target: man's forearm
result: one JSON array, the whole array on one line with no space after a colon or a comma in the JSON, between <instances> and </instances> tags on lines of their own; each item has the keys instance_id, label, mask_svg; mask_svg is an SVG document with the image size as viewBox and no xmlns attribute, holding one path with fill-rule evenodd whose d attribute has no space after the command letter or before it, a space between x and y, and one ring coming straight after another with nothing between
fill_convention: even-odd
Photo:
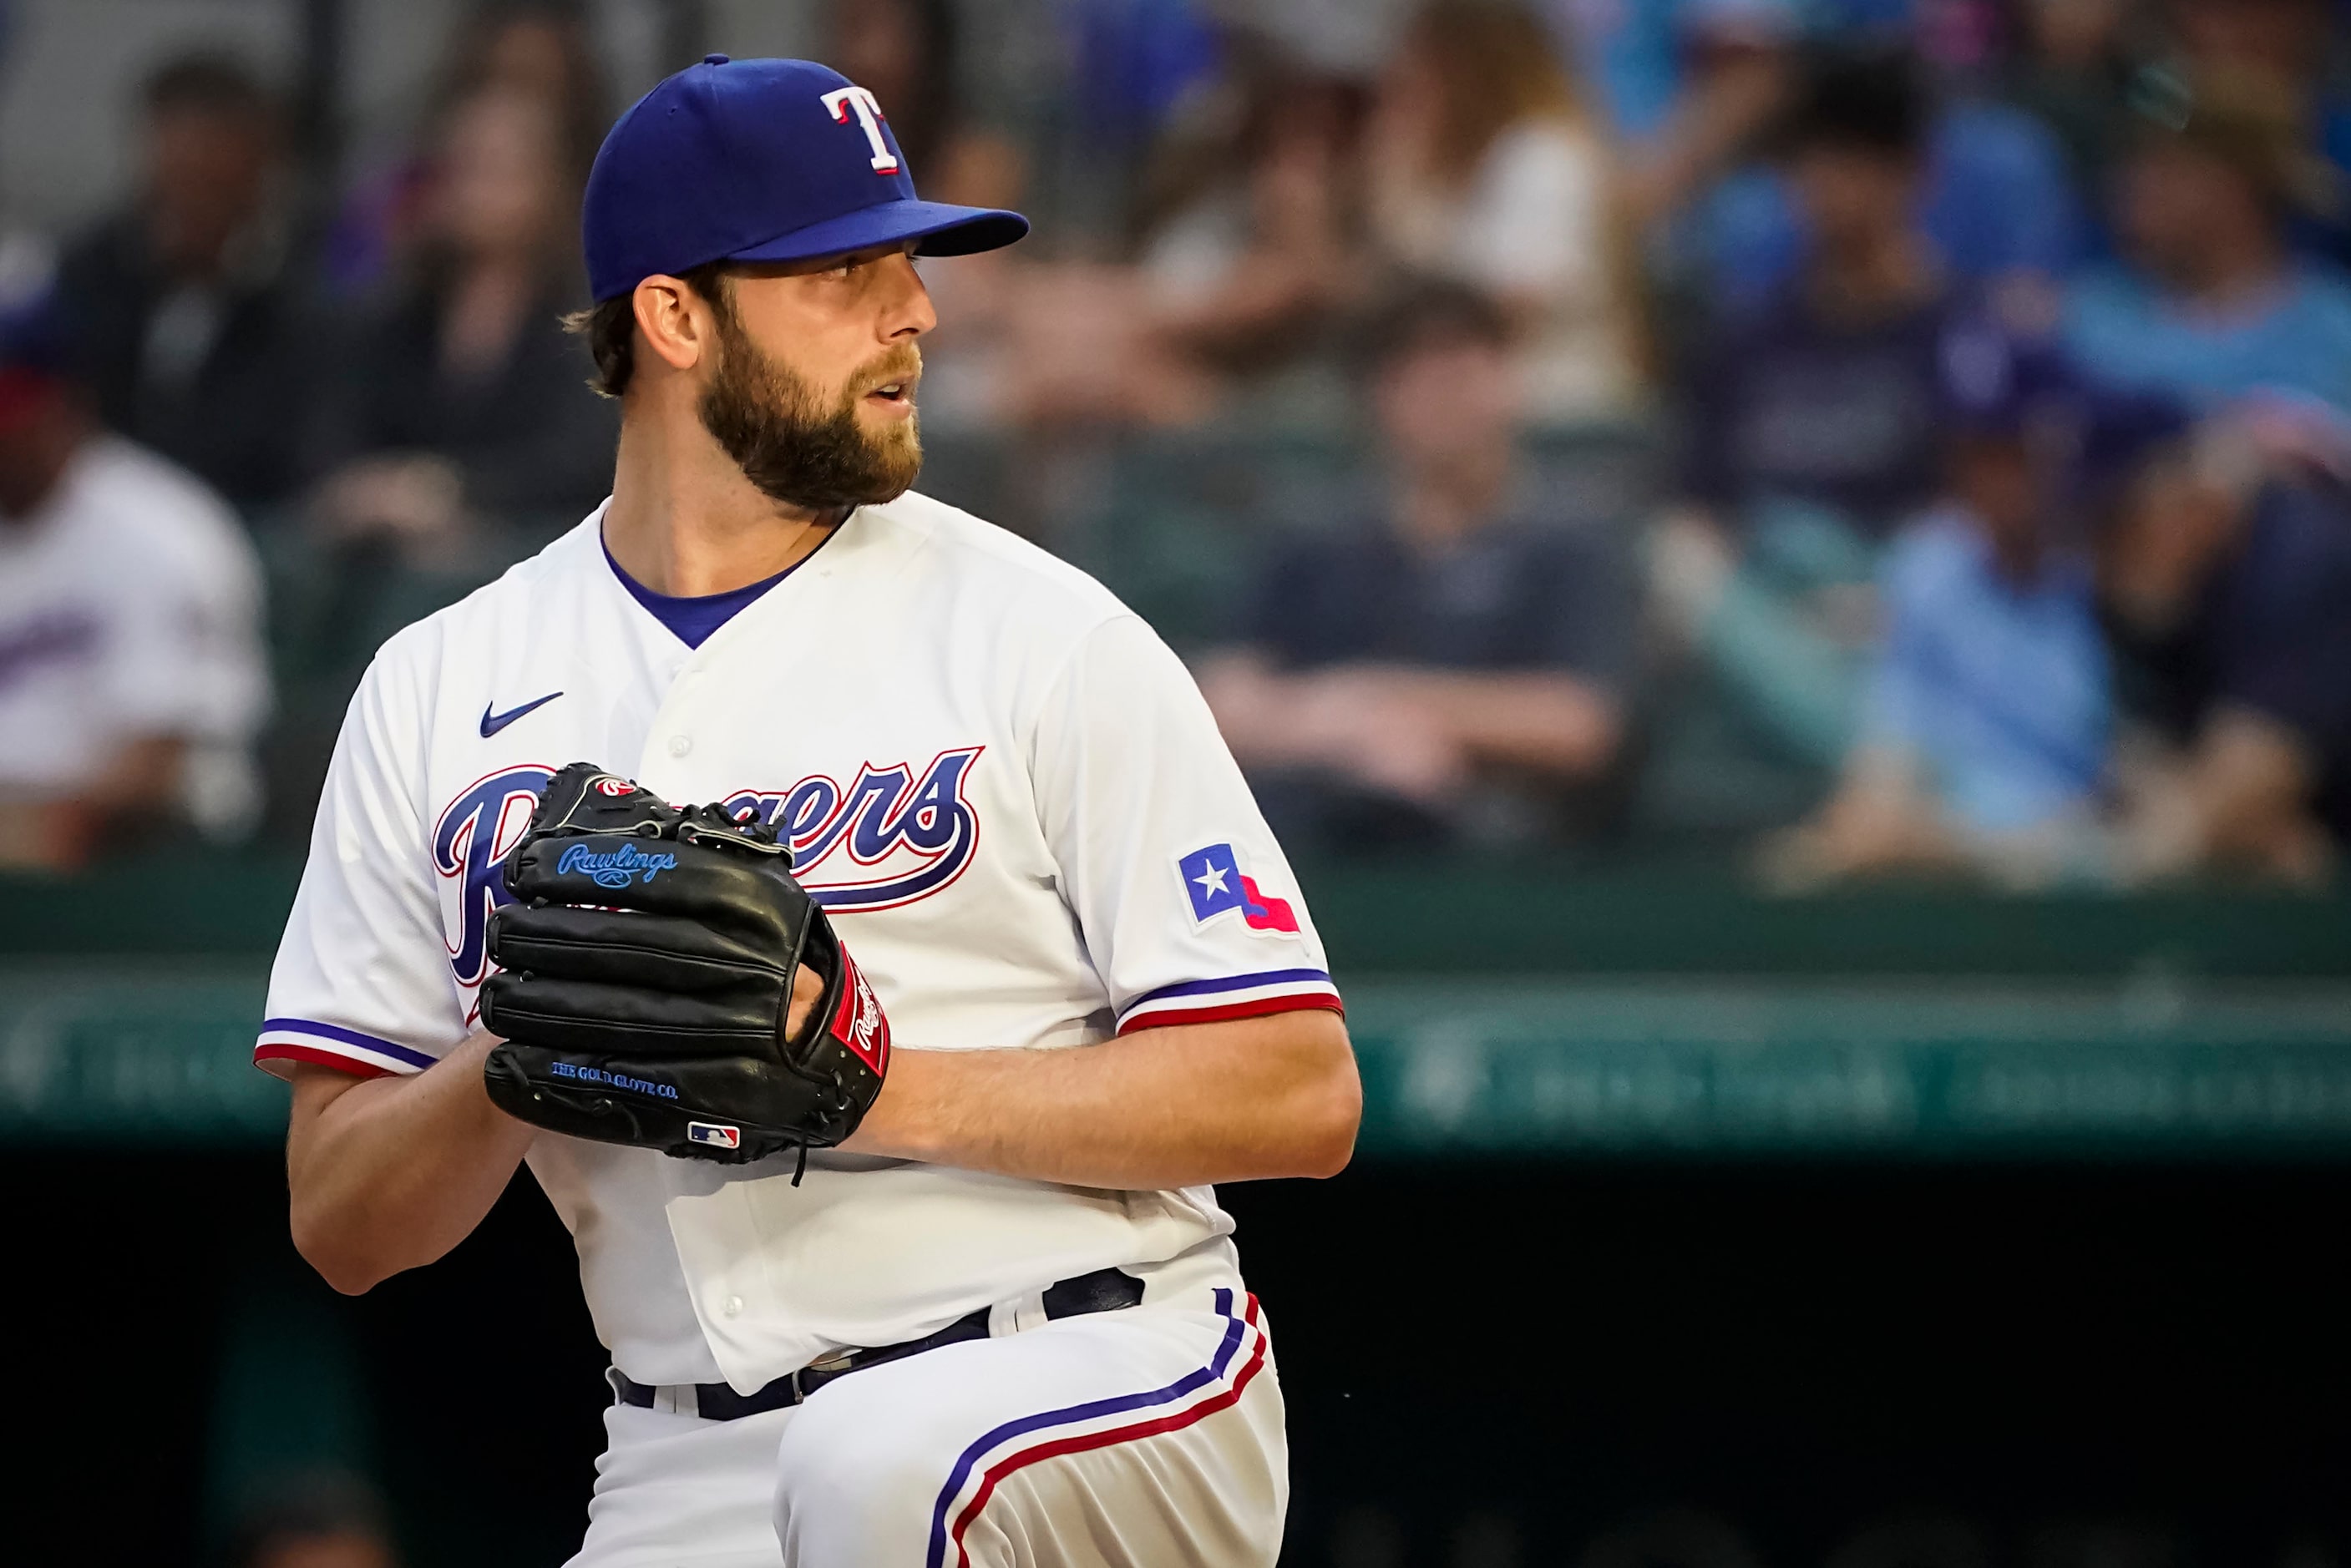
<instances>
[{"instance_id":1,"label":"man's forearm","mask_svg":"<svg viewBox=\"0 0 2351 1568\"><path fill-rule=\"evenodd\" d=\"M1615 701L1587 680L1572 674L1548 670L1462 670L1420 666L1359 665L1298 679L1301 688L1318 680L1353 682L1381 693L1391 719L1408 716L1414 726L1437 733L1470 763L1527 769L1568 779L1586 777L1603 769L1614 756L1621 738L1621 721Z\"/></svg>"},{"instance_id":2,"label":"man's forearm","mask_svg":"<svg viewBox=\"0 0 2351 1568\"><path fill-rule=\"evenodd\" d=\"M1478 763L1526 768L1574 780L1598 773L1614 757L1622 739L1622 718L1616 701L1598 687L1572 674L1552 671L1462 671L1419 666L1356 664L1297 674L1277 672L1254 655L1221 654L1203 665L1200 680L1228 744L1245 765L1325 764L1352 770L1379 738L1405 720L1418 731L1437 732L1464 757Z\"/></svg>"},{"instance_id":3,"label":"man's forearm","mask_svg":"<svg viewBox=\"0 0 2351 1568\"><path fill-rule=\"evenodd\" d=\"M1616 754L1622 728L1614 701L1576 677L1547 673L1489 674L1431 671L1420 677L1423 695L1445 718L1461 748L1479 763L1527 768L1566 778L1580 778L1600 771Z\"/></svg>"},{"instance_id":4,"label":"man's forearm","mask_svg":"<svg viewBox=\"0 0 2351 1568\"><path fill-rule=\"evenodd\" d=\"M1139 1191L1262 1178L1329 1176L1343 1167L1352 1152L1361 1106L1360 1085L1343 1023L1333 1012L1301 1011L1263 1018L1152 1029L1089 1047L1059 1050L898 1051L884 1092L845 1148L1071 1185Z\"/></svg>"},{"instance_id":5,"label":"man's forearm","mask_svg":"<svg viewBox=\"0 0 2351 1568\"><path fill-rule=\"evenodd\" d=\"M1362 1100L1352 1052L1337 1014L1316 1010L1216 1023L1154 1029L1083 1050L944 1052L900 1049L885 1089L847 1149L1081 1186L1143 1190L1256 1178L1332 1175L1351 1156ZM478 1033L423 1075L355 1081L327 1066L300 1070L287 1156L294 1238L298 1251L338 1289L352 1293L444 1255L481 1222L528 1149L533 1129L496 1109L482 1086L482 1063L493 1041Z\"/></svg>"},{"instance_id":6,"label":"man's forearm","mask_svg":"<svg viewBox=\"0 0 2351 1568\"><path fill-rule=\"evenodd\" d=\"M434 1261L471 1232L500 1196L530 1145L534 1129L499 1112L487 1098L481 1070L493 1039L478 1032L422 1075L355 1081L329 1067L306 1065L296 1075L294 1116L287 1143L292 1233L298 1249L336 1289L356 1293L397 1272Z\"/></svg>"}]
</instances>

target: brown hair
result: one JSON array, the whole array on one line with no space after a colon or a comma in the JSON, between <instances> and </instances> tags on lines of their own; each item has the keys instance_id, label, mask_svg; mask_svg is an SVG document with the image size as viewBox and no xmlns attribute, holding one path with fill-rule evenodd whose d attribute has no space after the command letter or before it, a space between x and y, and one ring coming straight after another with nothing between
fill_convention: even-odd
<instances>
[{"instance_id":1,"label":"brown hair","mask_svg":"<svg viewBox=\"0 0 2351 1568\"><path fill-rule=\"evenodd\" d=\"M1584 109L1560 57L1561 42L1534 15L1510 0L1433 0L1419 11L1407 32L1404 47L1426 61L1438 80L1443 105L1435 151L1440 170L1458 176L1473 169L1502 130L1525 119L1542 118L1583 121Z\"/></svg>"},{"instance_id":2,"label":"brown hair","mask_svg":"<svg viewBox=\"0 0 2351 1568\"><path fill-rule=\"evenodd\" d=\"M548 107L555 121L565 178L576 189L582 185L612 119L609 90L584 13L564 0L483 0L450 36L428 98L427 123L444 122L457 105L488 88L531 91L542 84L500 78L496 73L500 36L517 28L544 27L552 36L558 68Z\"/></svg>"},{"instance_id":3,"label":"brown hair","mask_svg":"<svg viewBox=\"0 0 2351 1568\"><path fill-rule=\"evenodd\" d=\"M561 320L565 331L585 338L596 369L587 384L601 396L617 399L623 395L633 375L636 329L632 291L565 316ZM730 264L721 260L687 269L677 275L710 304L716 315L731 317Z\"/></svg>"},{"instance_id":4,"label":"brown hair","mask_svg":"<svg viewBox=\"0 0 2351 1568\"><path fill-rule=\"evenodd\" d=\"M280 108L275 95L250 68L233 56L208 51L187 54L165 62L146 78L140 91L143 106L151 115L192 111L275 128Z\"/></svg>"},{"instance_id":5,"label":"brown hair","mask_svg":"<svg viewBox=\"0 0 2351 1568\"><path fill-rule=\"evenodd\" d=\"M428 182L444 179L442 162L458 144L455 134L463 117L481 106L512 106L532 116L544 144L553 202L533 248L533 265L540 289L558 300L577 299L582 293L578 212L581 192L566 176L559 126L550 103L542 96L493 84L449 106L423 140L430 152L423 166ZM428 223L419 223L397 236L397 261L408 286L442 309L450 283L462 272L465 259L461 248Z\"/></svg>"}]
</instances>

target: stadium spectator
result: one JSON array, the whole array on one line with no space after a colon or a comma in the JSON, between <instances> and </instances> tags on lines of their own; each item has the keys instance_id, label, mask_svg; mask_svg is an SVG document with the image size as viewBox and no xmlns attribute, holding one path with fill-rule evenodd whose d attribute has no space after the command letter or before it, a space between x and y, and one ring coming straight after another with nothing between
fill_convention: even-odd
<instances>
[{"instance_id":1,"label":"stadium spectator","mask_svg":"<svg viewBox=\"0 0 2351 1568\"><path fill-rule=\"evenodd\" d=\"M1368 331L1370 389L1377 436L1389 466L1385 498L1369 516L1299 539L1276 554L1240 618L1236 645L1203 661L1202 686L1228 739L1288 844L1322 848L1534 838L1566 829L1577 803L1611 770L1622 748L1637 612L1628 578L1600 540L1555 525L1520 491L1519 437L1524 417L1504 310L1459 284L1427 283L1398 299Z\"/></svg>"},{"instance_id":2,"label":"stadium spectator","mask_svg":"<svg viewBox=\"0 0 2351 1568\"><path fill-rule=\"evenodd\" d=\"M1408 26L1382 78L1364 143L1371 232L1391 265L1409 274L1456 278L1499 300L1516 326L1529 410L1541 422L1563 422L1624 411L1635 397L1634 304L1610 154L1539 20L1510 0L1432 0Z\"/></svg>"},{"instance_id":3,"label":"stadium spectator","mask_svg":"<svg viewBox=\"0 0 2351 1568\"><path fill-rule=\"evenodd\" d=\"M2088 234L2081 201L2071 182L2064 148L2046 126L2021 109L1943 85L1921 103L1920 175L1913 197L1919 231L1956 282L1987 288L2020 277L2058 277L2080 262ZM1802 269L1814 216L1789 171L1766 164L1737 171L1707 192L1682 225L1674 245L1678 267L1695 274L1702 291L1733 307L1770 295ZM1818 48L1810 74L1870 71L1890 77L1917 77L1921 66L1907 47L1870 42Z\"/></svg>"},{"instance_id":4,"label":"stadium spectator","mask_svg":"<svg viewBox=\"0 0 2351 1568\"><path fill-rule=\"evenodd\" d=\"M1829 511L1865 535L1884 535L1932 492L1937 475L1934 421L1938 349L1948 305L1939 258L1914 222L1912 205L1920 178L1925 106L1915 79L1870 57L1855 57L1821 70L1788 133L1785 165L1812 231L1803 272L1751 308L1732 311L1690 379L1689 493L1730 525L1756 507L1788 500Z\"/></svg>"},{"instance_id":5,"label":"stadium spectator","mask_svg":"<svg viewBox=\"0 0 2351 1568\"><path fill-rule=\"evenodd\" d=\"M1896 538L1879 573L1883 626L1865 691L1860 732L1834 796L1814 821L1779 842L1769 860L1777 881L1796 885L1895 871L1979 872L2016 887L2104 871L2096 812L2109 769L2109 677L2080 529L2066 529L2072 445L2085 393L2054 350L1989 319L1955 327L1942 349L1949 495Z\"/></svg>"},{"instance_id":6,"label":"stadium spectator","mask_svg":"<svg viewBox=\"0 0 2351 1568\"><path fill-rule=\"evenodd\" d=\"M317 439L329 472L318 492L316 509L329 533L341 537L390 536L418 560L447 556L486 543L479 526L503 520L538 524L575 519L609 490L616 428L611 405L588 391L585 351L561 330L560 315L580 301L576 218L580 190L564 158L560 125L544 98L497 86L457 104L441 128L423 217L402 285L350 347Z\"/></svg>"},{"instance_id":7,"label":"stadium spectator","mask_svg":"<svg viewBox=\"0 0 2351 1568\"><path fill-rule=\"evenodd\" d=\"M465 100L499 88L540 99L557 116L566 171L582 183L611 123L613 111L585 7L579 0L480 0L447 41L430 110L435 119L444 119Z\"/></svg>"},{"instance_id":8,"label":"stadium spectator","mask_svg":"<svg viewBox=\"0 0 2351 1568\"><path fill-rule=\"evenodd\" d=\"M2140 87L2132 146L2120 171L2116 217L2125 260L2087 273L2072 286L2065 302L2065 332L2073 352L2088 371L2117 385L2177 395L2208 407L2255 392L2298 394L2351 414L2351 280L2328 263L2295 257L2289 246L2288 222L2297 211L2319 211L2334 200L2329 170L2303 148L2297 116L2270 78L2215 74L2192 78L2155 75Z\"/></svg>"},{"instance_id":9,"label":"stadium spectator","mask_svg":"<svg viewBox=\"0 0 2351 1568\"><path fill-rule=\"evenodd\" d=\"M1794 0L1651 0L1645 4L1593 5L1586 0L1550 0L1547 7L1624 150L1623 198L1629 224L1639 234L1676 215L1748 153L1759 133L1783 109L1794 81L1791 57L1803 22Z\"/></svg>"},{"instance_id":10,"label":"stadium spectator","mask_svg":"<svg viewBox=\"0 0 2351 1568\"><path fill-rule=\"evenodd\" d=\"M0 827L0 865L68 870L100 849L132 843L146 830L176 824L226 836L248 828L259 805L249 749L269 705L260 635L260 574L249 540L235 515L192 475L96 424L89 397L71 381L57 306L46 295L0 315L0 780L15 806Z\"/></svg>"},{"instance_id":11,"label":"stadium spectator","mask_svg":"<svg viewBox=\"0 0 2351 1568\"><path fill-rule=\"evenodd\" d=\"M2169 0L2167 17L2185 74L2245 77L2273 85L2275 107L2293 122L2304 149L2330 166L2338 188L2351 172L2351 91L2344 81L2339 7L2328 0ZM2351 212L2338 202L2294 213L2289 226L2297 247L2341 264L2351 264Z\"/></svg>"},{"instance_id":12,"label":"stadium spectator","mask_svg":"<svg viewBox=\"0 0 2351 1568\"><path fill-rule=\"evenodd\" d=\"M460 104L493 89L506 89L544 103L559 123L567 185L580 188L614 112L580 0L479 0L447 37L419 119L427 130L445 123ZM359 176L352 181L325 248L323 268L329 286L341 296L358 298L383 286L416 242L418 228L430 223L436 150L403 122L395 138L358 154Z\"/></svg>"},{"instance_id":13,"label":"stadium spectator","mask_svg":"<svg viewBox=\"0 0 2351 1568\"><path fill-rule=\"evenodd\" d=\"M1273 59L1246 65L1227 112L1201 134L1177 139L1155 173L1141 263L1158 338L1181 354L1211 366L1253 369L1296 351L1322 322L1350 303L1361 268L1359 250L1351 254L1348 211L1355 188L1352 167L1364 116L1359 95L1345 83Z\"/></svg>"},{"instance_id":14,"label":"stadium spectator","mask_svg":"<svg viewBox=\"0 0 2351 1568\"><path fill-rule=\"evenodd\" d=\"M78 358L105 423L186 466L241 506L282 501L300 482L296 446L288 439L316 387L318 322L289 265L287 181L280 113L267 91L244 66L209 53L173 59L148 78L142 92L141 178L136 199L72 243L60 263L59 285L76 332Z\"/></svg>"},{"instance_id":15,"label":"stadium spectator","mask_svg":"<svg viewBox=\"0 0 2351 1568\"><path fill-rule=\"evenodd\" d=\"M1233 62L1228 89L1171 129L1144 182L1136 259L1129 267L1066 263L1029 269L1008 314L1000 391L991 400L1004 421L1037 429L1196 423L1233 395L1255 392L1295 419L1300 380L1311 380L1332 326L1366 293L1367 269L1351 222L1361 94L1348 84L1251 52ZM954 327L939 356L946 371L965 329Z\"/></svg>"},{"instance_id":16,"label":"stadium spectator","mask_svg":"<svg viewBox=\"0 0 2351 1568\"><path fill-rule=\"evenodd\" d=\"M1950 306L1942 270L1915 220L1928 109L1916 77L1867 54L1840 57L1815 68L1786 137L1787 169L1812 232L1803 272L1761 304L1732 314L1688 379L1684 499L1661 527L1653 568L1668 613L1756 727L1791 756L1825 770L1836 767L1849 746L1877 545L1934 494L1939 476L1938 352Z\"/></svg>"},{"instance_id":17,"label":"stadium spectator","mask_svg":"<svg viewBox=\"0 0 2351 1568\"><path fill-rule=\"evenodd\" d=\"M2075 192L2094 195L2107 189L2127 116L2127 92L2134 68L2129 26L2134 9L2128 0L2025 0L2020 14L2021 45L2005 85L2007 99L2047 125L2064 149Z\"/></svg>"},{"instance_id":18,"label":"stadium spectator","mask_svg":"<svg viewBox=\"0 0 2351 1568\"><path fill-rule=\"evenodd\" d=\"M2277 466L2222 420L2191 431L2183 410L2143 399L2093 430L2091 447L2113 500L2099 541L2100 593L2127 711L2145 727L2122 780L2127 805L2120 851L2125 877L2138 881L2210 870L2309 885L2327 878L2351 829L2351 497L2335 480Z\"/></svg>"}]
</instances>

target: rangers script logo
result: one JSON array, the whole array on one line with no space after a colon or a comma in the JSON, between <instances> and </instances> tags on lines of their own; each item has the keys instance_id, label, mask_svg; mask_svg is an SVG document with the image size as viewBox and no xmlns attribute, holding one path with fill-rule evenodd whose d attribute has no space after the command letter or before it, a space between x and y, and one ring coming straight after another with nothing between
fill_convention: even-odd
<instances>
[{"instance_id":1,"label":"rangers script logo","mask_svg":"<svg viewBox=\"0 0 2351 1568\"><path fill-rule=\"evenodd\" d=\"M491 774L468 786L444 810L434 827L432 846L434 869L441 882L444 932L455 929L458 940L448 947L452 969L461 988L478 987L486 973L486 932L490 911L509 900L500 872L500 862L522 836L547 782L557 770L550 765L523 764Z\"/></svg>"},{"instance_id":2,"label":"rangers script logo","mask_svg":"<svg viewBox=\"0 0 2351 1568\"><path fill-rule=\"evenodd\" d=\"M830 912L860 912L893 908L929 896L952 883L969 864L978 835L977 817L964 797L965 781L985 747L972 746L942 752L917 774L906 763L864 764L846 789L829 775L811 774L781 793L742 791L726 797L725 808L739 817L747 810L776 831L792 851L794 877Z\"/></svg>"},{"instance_id":3,"label":"rangers script logo","mask_svg":"<svg viewBox=\"0 0 2351 1568\"><path fill-rule=\"evenodd\" d=\"M860 912L902 907L949 886L970 864L979 835L977 815L965 797L966 782L984 746L943 751L918 774L905 763L864 764L845 788L828 775L811 774L781 792L741 791L725 799L726 809L773 826L793 851L794 875L817 903L833 912ZM508 901L500 864L520 837L554 766L522 763L486 776L466 787L438 816L431 841L434 867L442 885L444 926L452 970L461 989L474 991L486 975L486 923L491 911ZM637 865L630 874L649 876L656 867Z\"/></svg>"}]
</instances>

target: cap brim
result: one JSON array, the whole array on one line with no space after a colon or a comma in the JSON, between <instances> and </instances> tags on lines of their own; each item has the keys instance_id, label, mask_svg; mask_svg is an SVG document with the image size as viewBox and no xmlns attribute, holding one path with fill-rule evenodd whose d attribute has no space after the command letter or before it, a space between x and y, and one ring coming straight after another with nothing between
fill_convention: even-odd
<instances>
[{"instance_id":1,"label":"cap brim","mask_svg":"<svg viewBox=\"0 0 2351 1568\"><path fill-rule=\"evenodd\" d=\"M884 202L800 229L732 254L728 260L782 262L802 261L910 240L920 240L917 254L944 256L977 254L1011 244L1029 233L1029 222L1018 213L914 200Z\"/></svg>"}]
</instances>

